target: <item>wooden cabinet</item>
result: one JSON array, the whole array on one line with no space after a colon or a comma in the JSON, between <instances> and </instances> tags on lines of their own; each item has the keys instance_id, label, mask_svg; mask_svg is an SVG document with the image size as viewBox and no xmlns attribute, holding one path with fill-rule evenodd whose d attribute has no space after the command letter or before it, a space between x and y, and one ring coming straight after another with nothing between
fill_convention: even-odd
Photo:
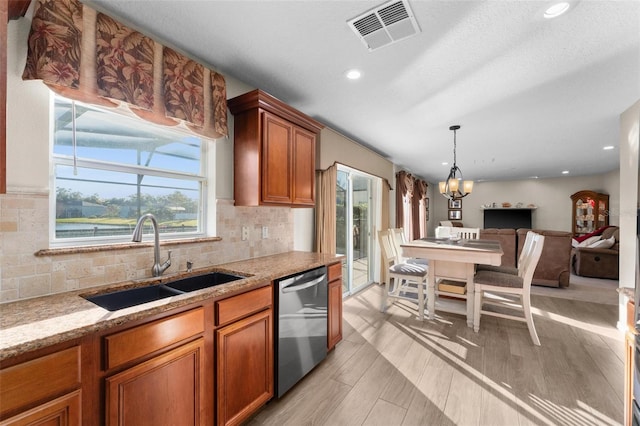
<instances>
[{"instance_id":1,"label":"wooden cabinet","mask_svg":"<svg viewBox=\"0 0 640 426\"><path fill-rule=\"evenodd\" d=\"M323 126L318 122L258 89L227 101L229 108L234 115L234 196L236 205L253 206L260 205L315 206L315 154L317 137Z\"/></svg>"},{"instance_id":2,"label":"wooden cabinet","mask_svg":"<svg viewBox=\"0 0 640 426\"><path fill-rule=\"evenodd\" d=\"M206 381L205 362L205 344L202 335L205 329L203 308L198 308L113 334L104 338L106 369L132 365L126 369L105 378L105 416L107 425L136 426L147 425L151 426L194 425L204 425L205 390L204 385Z\"/></svg>"},{"instance_id":3,"label":"wooden cabinet","mask_svg":"<svg viewBox=\"0 0 640 426\"><path fill-rule=\"evenodd\" d=\"M599 228L609 225L609 195L600 193L593 191L584 190L575 193L571 196L572 204L572 233L576 236L587 234L594 231Z\"/></svg>"},{"instance_id":4,"label":"wooden cabinet","mask_svg":"<svg viewBox=\"0 0 640 426\"><path fill-rule=\"evenodd\" d=\"M264 287L216 303L216 324L226 324L215 331L216 353L216 379L217 425L235 425L241 423L252 415L273 396L273 379L274 365L272 287Z\"/></svg>"},{"instance_id":5,"label":"wooden cabinet","mask_svg":"<svg viewBox=\"0 0 640 426\"><path fill-rule=\"evenodd\" d=\"M82 425L81 409L81 391L78 390L43 404L0 423L1 426L45 426L49 425L64 426L78 426Z\"/></svg>"},{"instance_id":6,"label":"wooden cabinet","mask_svg":"<svg viewBox=\"0 0 640 426\"><path fill-rule=\"evenodd\" d=\"M106 379L106 425L136 426L147 425L151 426L196 425L204 425L201 414L205 396L202 388L204 380L204 339L198 339L121 372Z\"/></svg>"},{"instance_id":7,"label":"wooden cabinet","mask_svg":"<svg viewBox=\"0 0 640 426\"><path fill-rule=\"evenodd\" d=\"M327 344L328 350L332 350L339 341L342 340L342 296L343 292L342 277L342 263L335 263L328 266L328 323Z\"/></svg>"},{"instance_id":8,"label":"wooden cabinet","mask_svg":"<svg viewBox=\"0 0 640 426\"><path fill-rule=\"evenodd\" d=\"M627 322L626 320L627 329L625 333L625 367L624 390L624 426L631 426L633 422L632 420L633 404L633 388L635 364L635 338L636 334L635 323L635 311L634 300L630 299L627 303Z\"/></svg>"},{"instance_id":9,"label":"wooden cabinet","mask_svg":"<svg viewBox=\"0 0 640 426\"><path fill-rule=\"evenodd\" d=\"M67 425L82 425L81 408L81 353L79 345L46 355L0 370L0 410L2 421L0 425L44 425L48 424Z\"/></svg>"}]
</instances>

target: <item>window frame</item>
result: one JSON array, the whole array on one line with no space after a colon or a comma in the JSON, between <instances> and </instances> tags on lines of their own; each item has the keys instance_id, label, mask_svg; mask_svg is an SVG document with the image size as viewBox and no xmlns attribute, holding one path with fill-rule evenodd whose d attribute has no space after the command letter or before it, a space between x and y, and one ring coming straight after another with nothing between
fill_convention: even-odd
<instances>
[{"instance_id":1,"label":"window frame","mask_svg":"<svg viewBox=\"0 0 640 426\"><path fill-rule=\"evenodd\" d=\"M188 136L197 137L201 140L200 149L200 173L181 172L138 165L78 157L54 153L55 145L55 103L57 97L72 102L72 100L51 92L50 100L49 153L49 209L48 213L49 233L49 244L51 248L62 247L104 245L131 242L131 235L88 237L56 238L56 213L57 209L56 166L62 166L86 168L138 175L145 175L163 178L180 179L198 183L200 196L198 204L198 230L194 232L175 233L161 233L161 240L186 240L202 238L215 233L215 203L210 207L208 201L211 196L215 200L215 187L212 183L212 166L215 162L215 147L210 143L216 141L193 133L179 125L170 129ZM77 104L105 113L122 115L128 118L145 122L141 118L121 108L111 109L101 107L76 101ZM153 241L153 233L145 233L142 241ZM144 123L162 129L162 127L148 122Z\"/></svg>"}]
</instances>

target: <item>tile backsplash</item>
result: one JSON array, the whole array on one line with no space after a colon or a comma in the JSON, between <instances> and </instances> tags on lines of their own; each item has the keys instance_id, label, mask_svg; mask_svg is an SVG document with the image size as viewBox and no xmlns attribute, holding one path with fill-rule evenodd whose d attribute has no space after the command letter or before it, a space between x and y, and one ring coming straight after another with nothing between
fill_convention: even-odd
<instances>
[{"instance_id":1,"label":"tile backsplash","mask_svg":"<svg viewBox=\"0 0 640 426\"><path fill-rule=\"evenodd\" d=\"M0 302L7 302L134 279L150 277L153 260L153 247L128 247L112 250L45 255L34 255L38 251L49 247L49 236L48 216L49 200L47 194L2 194L0 198ZM217 215L216 234L222 240L164 245L161 246L161 259L165 259L167 250L172 250L172 265L164 275L186 270L186 261L192 261L195 269L239 260L286 252L293 249L293 213L290 207L235 207L232 200L219 199L217 203ZM248 239L242 241L242 226L248 227ZM262 239L262 226L268 227L268 238Z\"/></svg>"}]
</instances>

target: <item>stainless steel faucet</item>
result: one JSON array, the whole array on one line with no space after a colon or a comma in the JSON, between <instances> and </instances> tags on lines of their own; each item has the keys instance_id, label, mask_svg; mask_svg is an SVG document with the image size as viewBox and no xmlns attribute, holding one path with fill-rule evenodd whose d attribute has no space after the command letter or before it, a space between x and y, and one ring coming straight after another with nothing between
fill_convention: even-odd
<instances>
[{"instance_id":1,"label":"stainless steel faucet","mask_svg":"<svg viewBox=\"0 0 640 426\"><path fill-rule=\"evenodd\" d=\"M162 264L160 264L159 232L157 221L153 214L147 213L139 218L133 233L132 242L142 242L143 226L144 222L148 219L151 221L154 232L154 264L152 268L152 273L154 277L161 276L165 270L171 266L171 251L168 251L168 259Z\"/></svg>"}]
</instances>

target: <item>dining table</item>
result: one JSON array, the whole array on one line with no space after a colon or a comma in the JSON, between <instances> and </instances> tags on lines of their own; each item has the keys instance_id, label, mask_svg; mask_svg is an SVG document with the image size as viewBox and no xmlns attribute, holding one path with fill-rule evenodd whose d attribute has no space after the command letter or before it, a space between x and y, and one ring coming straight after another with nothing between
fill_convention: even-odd
<instances>
[{"instance_id":1,"label":"dining table","mask_svg":"<svg viewBox=\"0 0 640 426\"><path fill-rule=\"evenodd\" d=\"M474 303L474 277L477 264L500 266L503 252L499 241L478 239L438 238L428 237L410 241L401 244L403 257L428 259L427 296L427 317L431 319L435 318L435 309L466 315L467 327L473 327ZM444 280L449 280L466 284L466 293L455 293L437 290L436 284Z\"/></svg>"}]
</instances>

